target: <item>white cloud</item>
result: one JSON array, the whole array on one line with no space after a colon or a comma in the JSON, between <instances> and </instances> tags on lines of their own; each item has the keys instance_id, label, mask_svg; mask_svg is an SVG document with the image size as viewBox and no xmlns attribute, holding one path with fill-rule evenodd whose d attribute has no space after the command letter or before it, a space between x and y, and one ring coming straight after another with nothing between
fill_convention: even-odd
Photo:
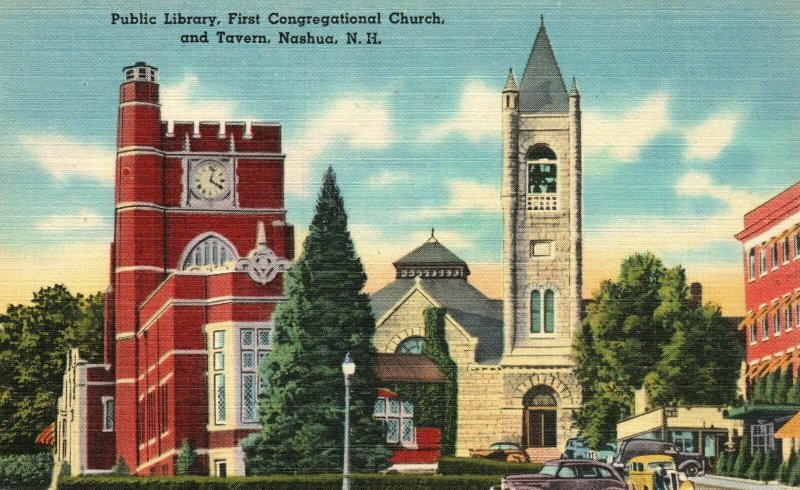
<instances>
[{"instance_id":1,"label":"white cloud","mask_svg":"<svg viewBox=\"0 0 800 490\"><path fill-rule=\"evenodd\" d=\"M374 187L386 187L405 182L410 181L410 176L408 172L391 169L384 169L371 177L369 184Z\"/></svg>"},{"instance_id":2,"label":"white cloud","mask_svg":"<svg viewBox=\"0 0 800 490\"><path fill-rule=\"evenodd\" d=\"M501 126L501 97L498 91L489 87L481 81L474 80L467 83L463 91L458 112L450 119L438 125L427 128L420 134L420 139L424 142L440 140L452 134L463 134L471 141L475 142L485 137L497 138L500 134Z\"/></svg>"},{"instance_id":3,"label":"white cloud","mask_svg":"<svg viewBox=\"0 0 800 490\"><path fill-rule=\"evenodd\" d=\"M162 86L160 91L161 111L162 120L167 121L232 121L253 120L257 118L237 113L239 102L234 100L228 100L217 98L201 97L200 83L198 77L193 74L188 74L178 84L170 86Z\"/></svg>"},{"instance_id":4,"label":"white cloud","mask_svg":"<svg viewBox=\"0 0 800 490\"><path fill-rule=\"evenodd\" d=\"M641 149L648 145L656 136L670 129L672 125L669 114L669 107L670 97L664 94L654 94L640 104L629 111L621 114L611 114L588 111L584 114L582 126L584 151L587 155L606 152L612 157L621 161L630 162L638 160Z\"/></svg>"},{"instance_id":5,"label":"white cloud","mask_svg":"<svg viewBox=\"0 0 800 490\"><path fill-rule=\"evenodd\" d=\"M287 192L303 195L309 195L311 191L310 172L313 163L332 147L336 147L338 153L342 154L344 145L357 149L384 149L390 147L394 140L391 116L385 101L368 96L360 98L343 98L336 101L320 117L311 119L300 137L287 142L285 150L287 155L285 184Z\"/></svg>"},{"instance_id":6,"label":"white cloud","mask_svg":"<svg viewBox=\"0 0 800 490\"><path fill-rule=\"evenodd\" d=\"M717 244L732 243L733 235L741 229L743 216L746 212L765 200L765 197L717 183L707 174L696 170L692 170L683 175L674 185L678 196L702 197L714 199L724 204L724 208L717 212L702 216L683 214L656 217L634 216L623 217L606 221L602 227L594 230L588 230L586 240L587 248L603 255L613 257L613 263L637 251L650 250L656 253L671 253L701 250Z\"/></svg>"},{"instance_id":7,"label":"white cloud","mask_svg":"<svg viewBox=\"0 0 800 490\"><path fill-rule=\"evenodd\" d=\"M422 207L415 212L405 216L412 219L421 219L445 216L452 216L471 211L487 213L500 213L502 210L500 198L500 190L496 185L478 183L470 181L453 181L448 183L449 191L447 202L438 207L431 206L427 207Z\"/></svg>"},{"instance_id":8,"label":"white cloud","mask_svg":"<svg viewBox=\"0 0 800 490\"><path fill-rule=\"evenodd\" d=\"M97 145L74 140L58 134L48 134L47 136L41 135L30 135L20 137L21 144L42 168L52 175L58 181L64 181L70 177L79 177L92 179L107 184L113 184L115 175L115 162L116 156L114 150L104 145Z\"/></svg>"},{"instance_id":9,"label":"white cloud","mask_svg":"<svg viewBox=\"0 0 800 490\"><path fill-rule=\"evenodd\" d=\"M85 232L94 231L101 231L110 233L111 229L109 224L97 213L89 209L82 208L74 215L53 215L38 222L35 226L37 230L52 232L60 232L76 230Z\"/></svg>"},{"instance_id":10,"label":"white cloud","mask_svg":"<svg viewBox=\"0 0 800 490\"><path fill-rule=\"evenodd\" d=\"M686 129L685 134L687 146L684 156L688 159L713 160L718 157L725 148L732 142L739 120L739 116L731 112L726 112L713 116L706 121L696 126Z\"/></svg>"}]
</instances>

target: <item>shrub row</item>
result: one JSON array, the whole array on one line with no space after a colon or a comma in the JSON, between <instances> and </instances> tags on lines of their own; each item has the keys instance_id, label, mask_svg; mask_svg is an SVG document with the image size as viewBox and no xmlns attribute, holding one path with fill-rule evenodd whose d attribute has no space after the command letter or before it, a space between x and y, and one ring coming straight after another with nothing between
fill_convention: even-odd
<instances>
[{"instance_id":1,"label":"shrub row","mask_svg":"<svg viewBox=\"0 0 800 490\"><path fill-rule=\"evenodd\" d=\"M800 459L794 449L788 460L781 460L781 455L775 449L767 452L757 451L751 456L748 438L743 438L738 453L731 453L721 452L716 467L716 474L724 476L738 477L767 482L775 480L793 486L800 484Z\"/></svg>"},{"instance_id":2,"label":"shrub row","mask_svg":"<svg viewBox=\"0 0 800 490\"><path fill-rule=\"evenodd\" d=\"M0 456L0 488L12 488L16 487L25 488L45 488L50 483L53 465L53 460L50 453L40 453L36 454L25 454Z\"/></svg>"},{"instance_id":3,"label":"shrub row","mask_svg":"<svg viewBox=\"0 0 800 490\"><path fill-rule=\"evenodd\" d=\"M275 490L304 490L312 488L319 490L340 490L342 485L342 475L281 475L254 477L236 477L220 478L195 476L179 477L75 477L62 479L59 485L59 489L84 490L112 489L117 490L244 490L266 489ZM358 474L352 476L352 487L361 490L423 490L434 489L485 490L491 486L499 484L500 480L497 476L451 475L408 475Z\"/></svg>"},{"instance_id":4,"label":"shrub row","mask_svg":"<svg viewBox=\"0 0 800 490\"><path fill-rule=\"evenodd\" d=\"M444 457L439 460L438 473L445 475L495 475L500 476L517 473L534 473L539 471L542 467L542 463L519 463L493 460L478 458L466 458Z\"/></svg>"}]
</instances>

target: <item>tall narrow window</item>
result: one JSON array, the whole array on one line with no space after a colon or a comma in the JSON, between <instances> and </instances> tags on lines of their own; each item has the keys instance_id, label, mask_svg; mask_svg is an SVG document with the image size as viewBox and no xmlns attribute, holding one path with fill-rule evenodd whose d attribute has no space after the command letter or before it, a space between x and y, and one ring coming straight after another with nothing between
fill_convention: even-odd
<instances>
[{"instance_id":1,"label":"tall narrow window","mask_svg":"<svg viewBox=\"0 0 800 490\"><path fill-rule=\"evenodd\" d=\"M793 320L792 307L793 306L789 305L786 310L785 313L786 317L784 318L786 319L785 326L785 331L791 331L793 327Z\"/></svg>"},{"instance_id":2,"label":"tall narrow window","mask_svg":"<svg viewBox=\"0 0 800 490\"><path fill-rule=\"evenodd\" d=\"M748 262L749 266L749 276L751 280L756 278L756 261L755 248L751 248L749 252Z\"/></svg>"},{"instance_id":3,"label":"tall narrow window","mask_svg":"<svg viewBox=\"0 0 800 490\"><path fill-rule=\"evenodd\" d=\"M547 290L544 295L544 333L554 333L554 292L551 290Z\"/></svg>"},{"instance_id":4,"label":"tall narrow window","mask_svg":"<svg viewBox=\"0 0 800 490\"><path fill-rule=\"evenodd\" d=\"M102 397L103 415L103 426L102 428L103 432L110 432L114 430L114 397Z\"/></svg>"},{"instance_id":5,"label":"tall narrow window","mask_svg":"<svg viewBox=\"0 0 800 490\"><path fill-rule=\"evenodd\" d=\"M757 341L757 323L755 322L750 325L750 344L755 344Z\"/></svg>"},{"instance_id":6,"label":"tall narrow window","mask_svg":"<svg viewBox=\"0 0 800 490\"><path fill-rule=\"evenodd\" d=\"M541 333L541 292L538 290L534 290L531 294L531 303L530 308L531 312L530 325L530 329L531 333Z\"/></svg>"},{"instance_id":7,"label":"tall narrow window","mask_svg":"<svg viewBox=\"0 0 800 490\"><path fill-rule=\"evenodd\" d=\"M790 258L790 248L789 239L787 236L782 243L782 247L783 261L784 264L789 262Z\"/></svg>"},{"instance_id":8,"label":"tall narrow window","mask_svg":"<svg viewBox=\"0 0 800 490\"><path fill-rule=\"evenodd\" d=\"M259 368L264 359L269 355L271 329L259 329L245 328L240 331L241 369L241 422L258 422L258 394L261 387L265 386L266 380L260 378Z\"/></svg>"},{"instance_id":9,"label":"tall narrow window","mask_svg":"<svg viewBox=\"0 0 800 490\"><path fill-rule=\"evenodd\" d=\"M225 378L223 374L215 374L214 379L215 413L215 420L217 424L223 424L226 420L226 408L225 385Z\"/></svg>"},{"instance_id":10,"label":"tall narrow window","mask_svg":"<svg viewBox=\"0 0 800 490\"><path fill-rule=\"evenodd\" d=\"M772 269L776 269L778 266L778 252L777 243L773 243L771 249Z\"/></svg>"},{"instance_id":11,"label":"tall narrow window","mask_svg":"<svg viewBox=\"0 0 800 490\"><path fill-rule=\"evenodd\" d=\"M779 336L781 332L781 315L782 317L780 310L777 310L776 312L773 320L774 324L774 336Z\"/></svg>"},{"instance_id":12,"label":"tall narrow window","mask_svg":"<svg viewBox=\"0 0 800 490\"><path fill-rule=\"evenodd\" d=\"M526 158L528 165L528 190L527 209L532 211L557 210L557 190L558 168L556 154L546 144L536 144L531 147L526 154Z\"/></svg>"},{"instance_id":13,"label":"tall narrow window","mask_svg":"<svg viewBox=\"0 0 800 490\"><path fill-rule=\"evenodd\" d=\"M794 257L796 258L800 258L800 233L799 233L794 236Z\"/></svg>"},{"instance_id":14,"label":"tall narrow window","mask_svg":"<svg viewBox=\"0 0 800 490\"><path fill-rule=\"evenodd\" d=\"M768 322L768 320L766 316L762 319L762 340L767 340L769 335Z\"/></svg>"},{"instance_id":15,"label":"tall narrow window","mask_svg":"<svg viewBox=\"0 0 800 490\"><path fill-rule=\"evenodd\" d=\"M764 247L762 247L760 251L760 272L762 275L767 273L767 260L766 251Z\"/></svg>"}]
</instances>

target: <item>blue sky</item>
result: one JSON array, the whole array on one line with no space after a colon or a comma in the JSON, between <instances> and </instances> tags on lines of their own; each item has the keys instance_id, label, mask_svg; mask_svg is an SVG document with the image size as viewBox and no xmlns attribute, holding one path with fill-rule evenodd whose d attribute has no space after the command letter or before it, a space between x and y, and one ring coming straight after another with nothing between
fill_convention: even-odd
<instances>
[{"instance_id":1,"label":"blue sky","mask_svg":"<svg viewBox=\"0 0 800 490\"><path fill-rule=\"evenodd\" d=\"M113 202L113 165L118 92L122 67L142 59L160 69L164 119L269 120L283 123L287 173L287 209L301 241L309 220L323 169L333 164L343 191L356 244L366 264L372 290L391 278L391 262L423 241L435 225L438 239L471 264L475 283L497 296L501 253L499 97L509 66L521 75L542 15L563 75L578 79L584 114L584 237L587 293L603 278L615 275L620 259L636 250L652 250L669 264L684 263L691 279L703 281L709 296L734 314L742 303L741 248L731 235L740 229L742 213L800 179L795 149L799 140L800 8L795 3L709 2L636 2L591 2L559 7L550 2L459 2L401 3L363 9L362 2L337 2L321 8L313 2L264 3L238 2L88 2L78 9L48 2L1 2L0 16L0 144L6 153L0 162L0 270L0 304L25 301L38 286L63 281L74 290L90 292L105 288ZM203 26L110 26L111 13L147 12L162 21L164 11L223 16L235 11L262 15L262 25L213 28L276 37L279 30L343 35L349 30L379 32L381 46L317 46L261 45L180 44L179 34L203 32ZM319 27L279 28L263 21L273 11L288 15L363 14L381 11L384 23L374 28ZM435 12L446 21L443 25L395 26L388 23L388 13L401 10L411 15Z\"/></svg>"}]
</instances>

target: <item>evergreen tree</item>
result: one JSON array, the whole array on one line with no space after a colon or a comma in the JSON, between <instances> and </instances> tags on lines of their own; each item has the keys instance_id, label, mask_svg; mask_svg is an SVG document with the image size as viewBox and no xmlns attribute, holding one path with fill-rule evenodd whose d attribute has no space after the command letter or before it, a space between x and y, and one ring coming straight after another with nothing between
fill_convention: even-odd
<instances>
[{"instance_id":1,"label":"evergreen tree","mask_svg":"<svg viewBox=\"0 0 800 490\"><path fill-rule=\"evenodd\" d=\"M373 471L385 466L389 454L380 422L373 418L377 387L373 370L374 349L372 345L375 323L368 296L362 292L366 277L347 228L347 217L333 170L329 168L325 175L308 235L303 244L303 252L285 276L286 301L276 311L273 351L261 366L262 374L268 383L259 398L262 427L261 434L247 439L244 445L248 472L255 474L280 473L311 473L339 471L342 464L344 382L341 365L348 351L357 367L351 383L351 466L354 471Z\"/></svg>"},{"instance_id":2,"label":"evergreen tree","mask_svg":"<svg viewBox=\"0 0 800 490\"><path fill-rule=\"evenodd\" d=\"M766 482L774 480L780 463L780 458L775 449L767 450L763 465L759 472L759 480Z\"/></svg>"},{"instance_id":3,"label":"evergreen tree","mask_svg":"<svg viewBox=\"0 0 800 490\"><path fill-rule=\"evenodd\" d=\"M795 449L793 448L788 459L781 462L780 466L776 475L776 479L781 483L788 484L790 474L791 470L795 463L797 456Z\"/></svg>"},{"instance_id":4,"label":"evergreen tree","mask_svg":"<svg viewBox=\"0 0 800 490\"><path fill-rule=\"evenodd\" d=\"M735 476L734 471L734 467L736 462L737 456L736 452L731 451L728 454L726 462L725 473L726 476Z\"/></svg>"},{"instance_id":5,"label":"evergreen tree","mask_svg":"<svg viewBox=\"0 0 800 490\"><path fill-rule=\"evenodd\" d=\"M761 471L765 461L764 451L758 450L752 459L750 464L745 473L745 478L752 480L759 480Z\"/></svg>"},{"instance_id":6,"label":"evergreen tree","mask_svg":"<svg viewBox=\"0 0 800 490\"><path fill-rule=\"evenodd\" d=\"M793 381L792 386L787 393L787 403L792 404L800 404L800 373L795 373L793 377Z\"/></svg>"},{"instance_id":7,"label":"evergreen tree","mask_svg":"<svg viewBox=\"0 0 800 490\"><path fill-rule=\"evenodd\" d=\"M770 404L775 403L775 397L777 384L779 380L777 378L780 374L776 371L767 374L764 378L765 379L764 386L763 398L764 402Z\"/></svg>"},{"instance_id":8,"label":"evergreen tree","mask_svg":"<svg viewBox=\"0 0 800 490\"><path fill-rule=\"evenodd\" d=\"M728 457L727 452L723 450L719 455L716 462L716 474L722 476L726 476L726 468Z\"/></svg>"},{"instance_id":9,"label":"evergreen tree","mask_svg":"<svg viewBox=\"0 0 800 490\"><path fill-rule=\"evenodd\" d=\"M734 464L733 470L729 475L735 477L744 478L751 463L752 456L750 450L749 438L743 437L740 443L739 451Z\"/></svg>"},{"instance_id":10,"label":"evergreen tree","mask_svg":"<svg viewBox=\"0 0 800 490\"><path fill-rule=\"evenodd\" d=\"M766 403L766 379L764 376L760 376L754 379L753 386L753 394L752 398L753 402L758 403Z\"/></svg>"},{"instance_id":11,"label":"evergreen tree","mask_svg":"<svg viewBox=\"0 0 800 490\"><path fill-rule=\"evenodd\" d=\"M177 459L175 471L176 475L189 475L194 474L197 456L197 454L191 446L188 438L185 438L182 443L180 453Z\"/></svg>"},{"instance_id":12,"label":"evergreen tree","mask_svg":"<svg viewBox=\"0 0 800 490\"><path fill-rule=\"evenodd\" d=\"M130 475L130 471L128 466L123 458L119 457L118 461L112 468L111 473L115 475L126 476Z\"/></svg>"},{"instance_id":13,"label":"evergreen tree","mask_svg":"<svg viewBox=\"0 0 800 490\"><path fill-rule=\"evenodd\" d=\"M785 369L778 371L780 372L778 381L776 385L775 392L773 399L775 404L783 404L787 403L787 398L788 392L791 387L791 375L789 369Z\"/></svg>"},{"instance_id":14,"label":"evergreen tree","mask_svg":"<svg viewBox=\"0 0 800 490\"><path fill-rule=\"evenodd\" d=\"M787 484L793 487L800 485L800 454L795 459L794 463L790 468L788 480Z\"/></svg>"}]
</instances>

